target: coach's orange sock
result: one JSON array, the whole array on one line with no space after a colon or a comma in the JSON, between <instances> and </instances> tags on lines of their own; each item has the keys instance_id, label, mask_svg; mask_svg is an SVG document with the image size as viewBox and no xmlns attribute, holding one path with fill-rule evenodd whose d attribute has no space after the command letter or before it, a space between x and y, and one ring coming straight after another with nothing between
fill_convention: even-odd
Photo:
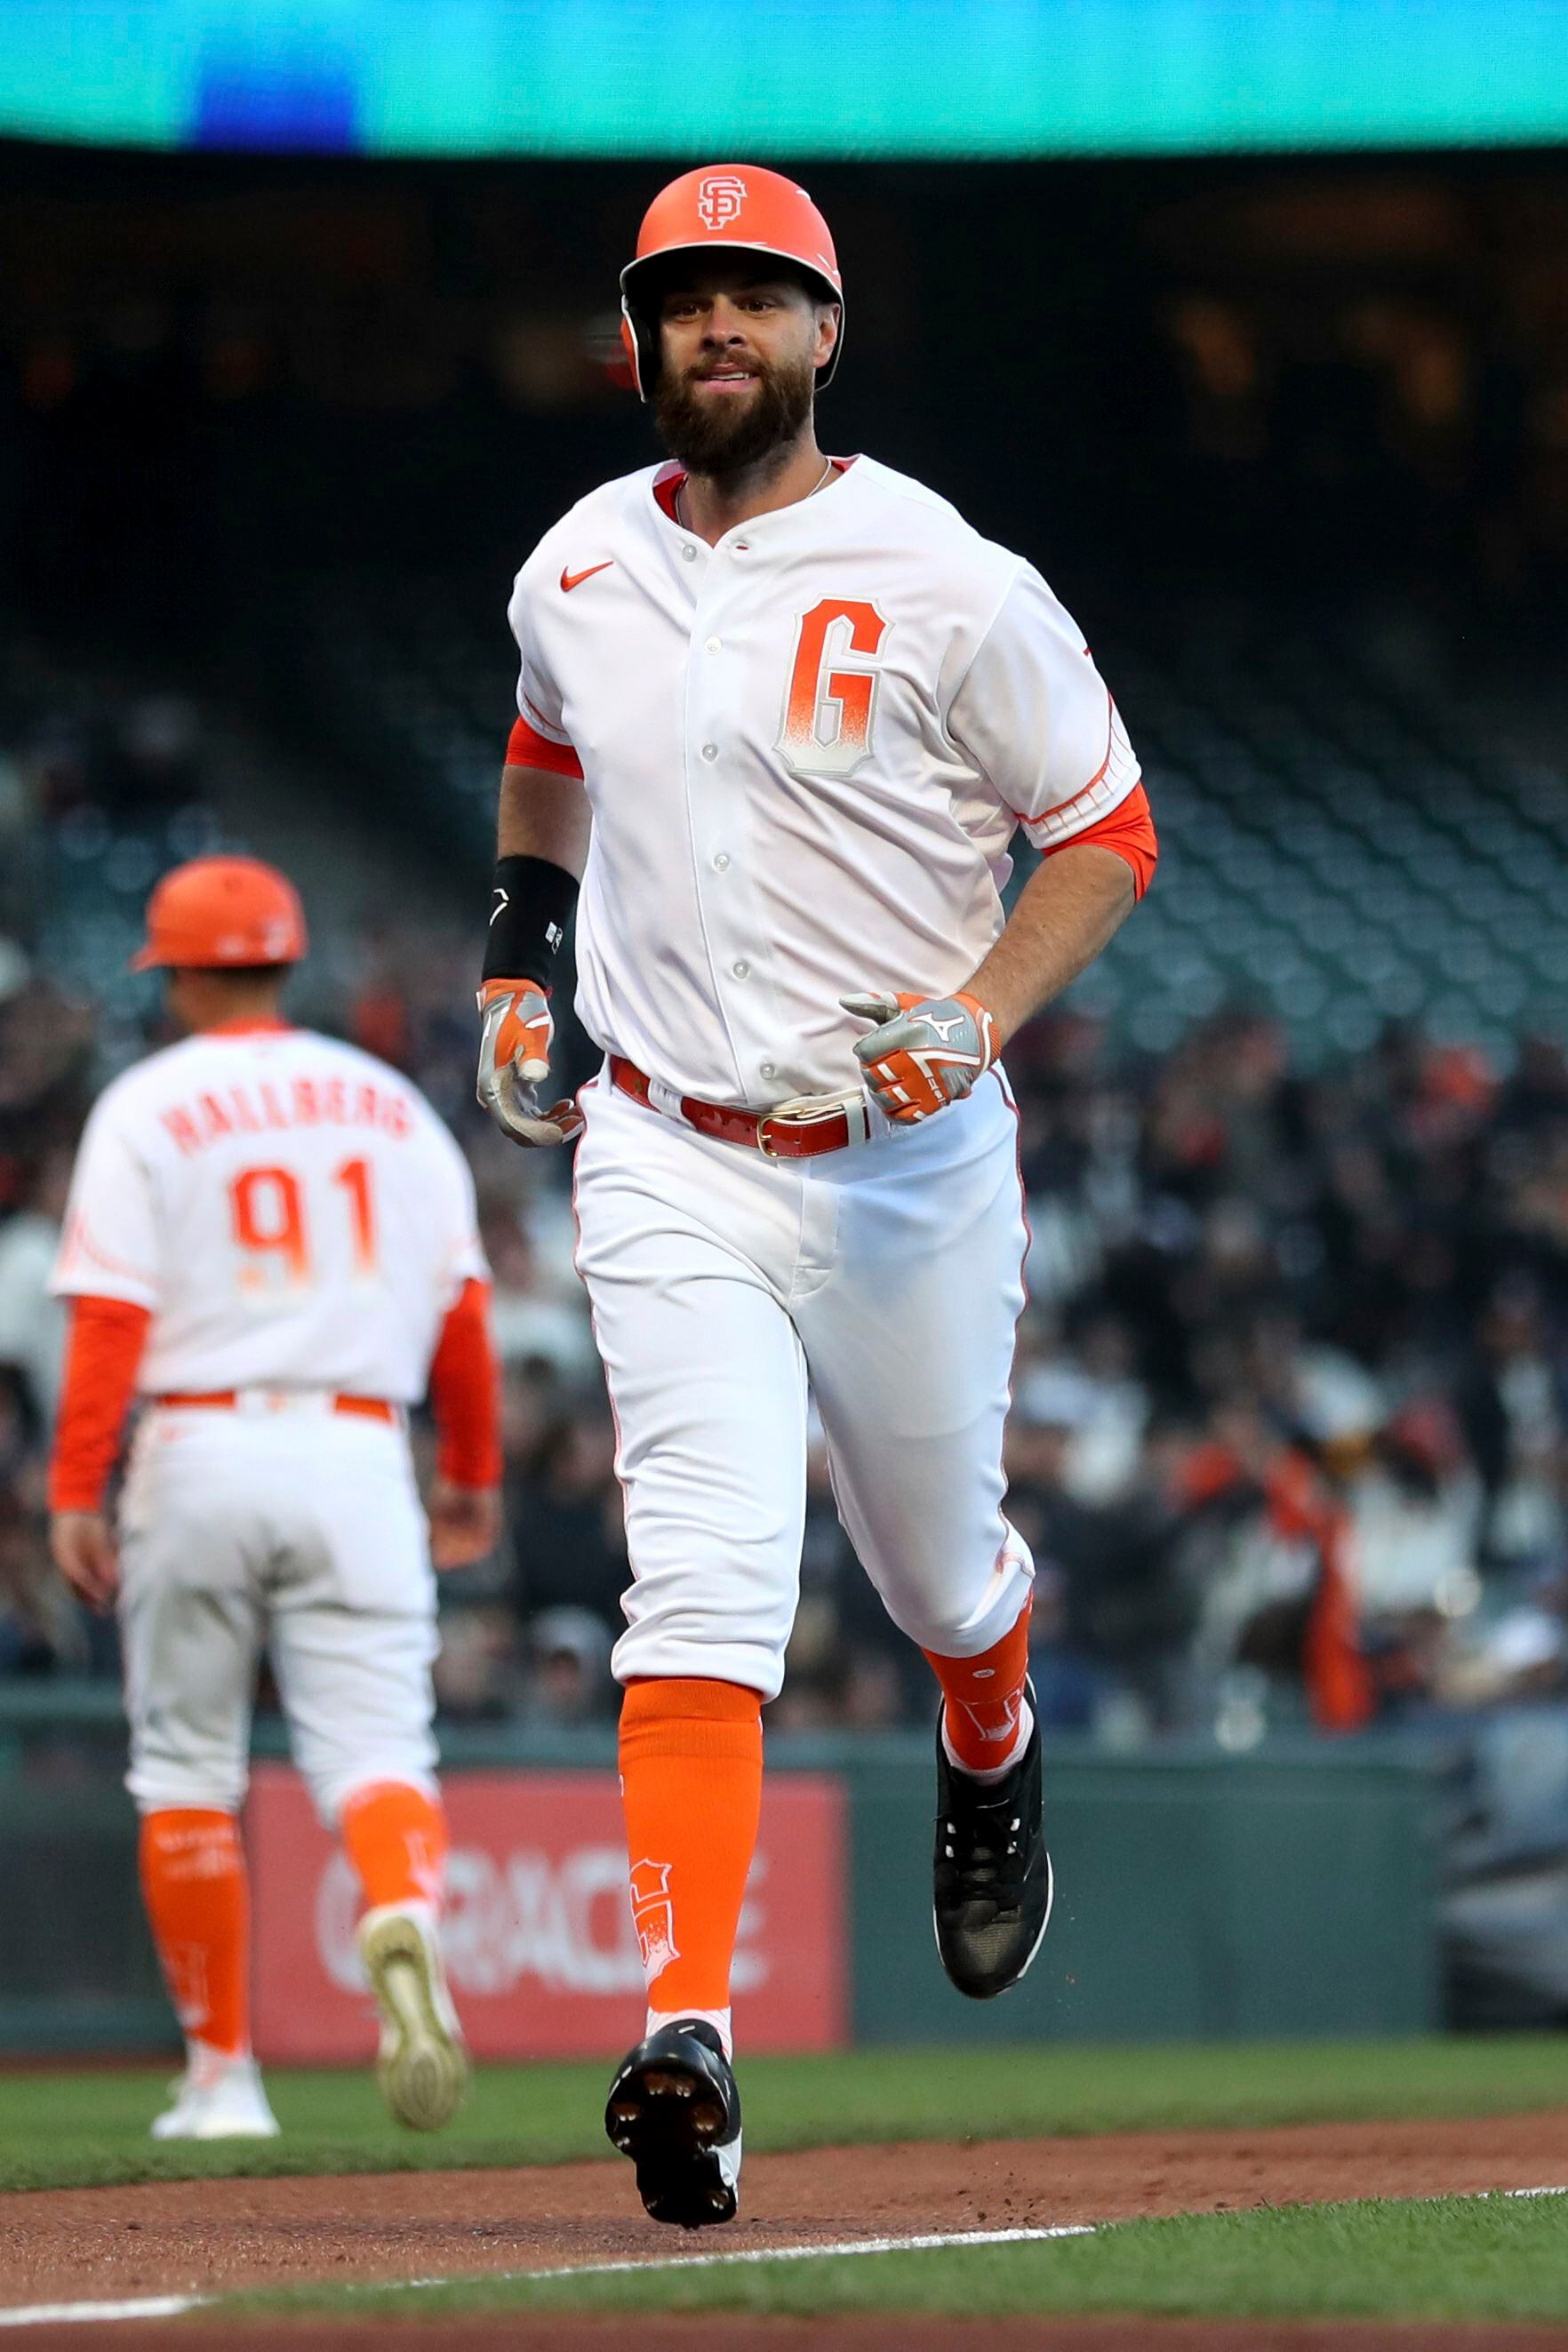
<instances>
[{"instance_id":1,"label":"coach's orange sock","mask_svg":"<svg viewBox=\"0 0 1568 2352\"><path fill-rule=\"evenodd\" d=\"M217 1810L165 1809L147 1813L141 1822L139 1861L144 1904L170 1995L187 2040L225 2056L245 2055L249 2050L248 1967L248 1888L244 1857L234 1816Z\"/></svg>"},{"instance_id":2,"label":"coach's orange sock","mask_svg":"<svg viewBox=\"0 0 1568 2352\"><path fill-rule=\"evenodd\" d=\"M759 1828L763 1750L760 1696L749 1688L717 1680L672 1678L635 1681L626 1690L620 1720L619 1756L634 1914L651 2011L664 2015L701 2011L721 2019L730 2003L730 1974L742 1903Z\"/></svg>"},{"instance_id":3,"label":"coach's orange sock","mask_svg":"<svg viewBox=\"0 0 1568 2352\"><path fill-rule=\"evenodd\" d=\"M447 1839L446 1821L440 1802L410 1783L388 1781L370 1784L353 1792L342 1808L338 1824L342 1844L359 1877L368 1909L416 1901L439 1906Z\"/></svg>"},{"instance_id":4,"label":"coach's orange sock","mask_svg":"<svg viewBox=\"0 0 1568 2352\"><path fill-rule=\"evenodd\" d=\"M944 1740L951 1761L963 1770L986 1777L1003 1772L1014 1761L1029 1737L1033 1718L1024 1692L1028 1661L1030 1605L1027 1601L1012 1629L983 1654L971 1658L951 1658L928 1651L924 1653L943 1690L946 1703L943 1713Z\"/></svg>"}]
</instances>

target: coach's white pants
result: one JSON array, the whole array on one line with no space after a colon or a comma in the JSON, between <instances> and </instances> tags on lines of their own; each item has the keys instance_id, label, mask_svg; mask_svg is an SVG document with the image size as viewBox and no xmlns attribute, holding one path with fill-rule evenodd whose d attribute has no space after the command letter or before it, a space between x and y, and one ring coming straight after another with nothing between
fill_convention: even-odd
<instances>
[{"instance_id":1,"label":"coach's white pants","mask_svg":"<svg viewBox=\"0 0 1568 2352\"><path fill-rule=\"evenodd\" d=\"M796 1604L805 1498L807 1381L822 1418L839 1514L893 1621L921 1647L961 1657L984 1651L1016 1622L1034 1574L1028 1549L1003 1516L1002 1448L1026 1244L1014 1109L998 1073L965 1100L912 1129L888 1129L862 1147L793 1164L701 1137L598 1080L581 1097L586 1123L575 1166L580 1256L616 1419L633 1582L614 1663L617 1677L686 1676L728 1680L775 1696Z\"/></svg>"},{"instance_id":2,"label":"coach's white pants","mask_svg":"<svg viewBox=\"0 0 1568 2352\"><path fill-rule=\"evenodd\" d=\"M386 1423L331 1412L328 1399L305 1398L283 1410L258 1413L192 1408L150 1410L137 1433L121 1508L121 1617L132 1760L126 1784L143 1812L170 1807L238 1810L247 1787L249 1722L258 1659L266 1647L289 1721L293 1757L328 1827L355 1788L395 1779L435 1793L431 1667L437 1649L435 1590L425 1520L405 1433Z\"/></svg>"}]
</instances>

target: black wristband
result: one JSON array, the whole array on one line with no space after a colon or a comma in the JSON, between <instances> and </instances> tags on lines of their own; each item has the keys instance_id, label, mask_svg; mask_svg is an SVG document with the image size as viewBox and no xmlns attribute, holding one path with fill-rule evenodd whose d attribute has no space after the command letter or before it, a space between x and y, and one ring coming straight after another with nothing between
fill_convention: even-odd
<instances>
[{"instance_id":1,"label":"black wristband","mask_svg":"<svg viewBox=\"0 0 1568 2352\"><path fill-rule=\"evenodd\" d=\"M494 868L491 914L481 975L483 982L496 978L530 980L547 990L555 959L578 895L578 879L553 862L523 854L500 858Z\"/></svg>"}]
</instances>

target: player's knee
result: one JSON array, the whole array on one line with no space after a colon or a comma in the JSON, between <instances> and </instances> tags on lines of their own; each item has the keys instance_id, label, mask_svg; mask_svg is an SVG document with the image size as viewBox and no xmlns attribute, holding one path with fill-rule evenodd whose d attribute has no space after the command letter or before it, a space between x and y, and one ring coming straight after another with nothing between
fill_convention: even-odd
<instances>
[{"instance_id":1,"label":"player's knee","mask_svg":"<svg viewBox=\"0 0 1568 2352\"><path fill-rule=\"evenodd\" d=\"M338 1831L344 1810L355 1797L370 1787L395 1784L411 1788L433 1801L438 1798L438 1784L428 1756L412 1751L400 1757L384 1756L370 1766L361 1758L333 1765L301 1763L301 1770L321 1825L333 1834Z\"/></svg>"},{"instance_id":2,"label":"player's knee","mask_svg":"<svg viewBox=\"0 0 1568 2352\"><path fill-rule=\"evenodd\" d=\"M963 1594L947 1601L921 1597L884 1596L889 1613L899 1631L922 1650L946 1658L977 1657L1010 1632L1028 1599L1028 1585L1023 1580L1009 1580L1006 1587L976 1604L972 1597L966 1606Z\"/></svg>"},{"instance_id":3,"label":"player's knee","mask_svg":"<svg viewBox=\"0 0 1568 2352\"><path fill-rule=\"evenodd\" d=\"M248 1776L243 1766L159 1760L134 1764L125 1780L139 1815L167 1810L211 1811L237 1813L245 1801Z\"/></svg>"},{"instance_id":4,"label":"player's knee","mask_svg":"<svg viewBox=\"0 0 1568 2352\"><path fill-rule=\"evenodd\" d=\"M759 1693L765 1703L777 1696L784 1684L784 1637L773 1641L752 1629L697 1622L677 1626L655 1621L634 1624L617 1642L612 1658L612 1671L618 1683L670 1678L732 1684Z\"/></svg>"}]
</instances>

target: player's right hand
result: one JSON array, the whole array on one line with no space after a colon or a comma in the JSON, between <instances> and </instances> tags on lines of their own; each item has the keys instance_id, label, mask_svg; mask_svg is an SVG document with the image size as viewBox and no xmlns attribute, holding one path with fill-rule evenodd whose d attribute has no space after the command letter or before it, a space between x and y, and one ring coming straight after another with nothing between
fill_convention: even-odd
<instances>
[{"instance_id":1,"label":"player's right hand","mask_svg":"<svg viewBox=\"0 0 1568 2352\"><path fill-rule=\"evenodd\" d=\"M437 1571L465 1568L489 1557L500 1538L502 1517L500 1489L465 1487L440 1477L433 1483L426 1507L430 1534L432 1564Z\"/></svg>"},{"instance_id":2,"label":"player's right hand","mask_svg":"<svg viewBox=\"0 0 1568 2352\"><path fill-rule=\"evenodd\" d=\"M534 982L491 979L481 987L478 1000L482 1025L476 1097L503 1132L521 1146L556 1146L577 1136L584 1121L571 1098L563 1099L542 1110L537 1090L547 1076L553 1025L547 996Z\"/></svg>"},{"instance_id":3,"label":"player's right hand","mask_svg":"<svg viewBox=\"0 0 1568 2352\"><path fill-rule=\"evenodd\" d=\"M119 1589L119 1566L115 1542L107 1519L100 1513L65 1510L52 1515L49 1530L50 1549L57 1568L79 1598L97 1613L106 1613L112 1606Z\"/></svg>"}]
</instances>

